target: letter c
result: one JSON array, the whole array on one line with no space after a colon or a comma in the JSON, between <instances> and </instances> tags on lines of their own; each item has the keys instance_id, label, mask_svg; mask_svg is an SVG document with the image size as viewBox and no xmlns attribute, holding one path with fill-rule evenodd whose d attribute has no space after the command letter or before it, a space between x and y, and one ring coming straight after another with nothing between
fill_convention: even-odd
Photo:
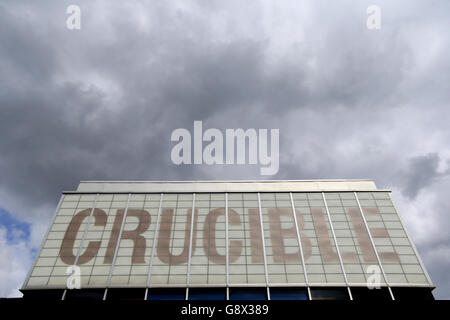
<instances>
[{"instance_id":1,"label":"letter c","mask_svg":"<svg viewBox=\"0 0 450 320\"><path fill-rule=\"evenodd\" d=\"M63 262L69 265L75 264L76 257L73 253L74 245L75 240L79 231L81 225L85 218L89 216L92 208L88 208L81 211L74 216L71 221L66 231L61 245L60 250L59 256ZM77 265L84 264L88 262L97 255L102 241L90 241L87 248L83 254L78 257ZM93 215L94 217L94 226L106 226L107 216L104 210L98 209L94 209Z\"/></svg>"}]
</instances>

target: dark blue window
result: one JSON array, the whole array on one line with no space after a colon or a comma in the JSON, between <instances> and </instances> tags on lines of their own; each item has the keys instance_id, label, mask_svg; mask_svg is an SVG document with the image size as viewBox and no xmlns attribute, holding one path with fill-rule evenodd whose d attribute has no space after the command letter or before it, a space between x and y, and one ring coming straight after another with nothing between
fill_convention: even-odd
<instances>
[{"instance_id":1,"label":"dark blue window","mask_svg":"<svg viewBox=\"0 0 450 320\"><path fill-rule=\"evenodd\" d=\"M265 288L230 288L229 299L232 300L267 300L267 289Z\"/></svg>"},{"instance_id":2,"label":"dark blue window","mask_svg":"<svg viewBox=\"0 0 450 320\"><path fill-rule=\"evenodd\" d=\"M275 288L270 288L270 296L271 300L308 300L308 295L307 290L306 288L286 287L282 288L278 288L274 287Z\"/></svg>"},{"instance_id":3,"label":"dark blue window","mask_svg":"<svg viewBox=\"0 0 450 320\"><path fill-rule=\"evenodd\" d=\"M349 300L348 289L343 287L337 287L335 288L311 288L311 296L312 300Z\"/></svg>"},{"instance_id":4,"label":"dark blue window","mask_svg":"<svg viewBox=\"0 0 450 320\"><path fill-rule=\"evenodd\" d=\"M186 289L182 288L160 288L156 289L149 289L148 292L147 296L147 300L185 300Z\"/></svg>"},{"instance_id":5,"label":"dark blue window","mask_svg":"<svg viewBox=\"0 0 450 320\"><path fill-rule=\"evenodd\" d=\"M145 288L109 288L106 297L107 300L143 300L145 296Z\"/></svg>"},{"instance_id":6,"label":"dark blue window","mask_svg":"<svg viewBox=\"0 0 450 320\"><path fill-rule=\"evenodd\" d=\"M370 289L366 287L351 287L351 291L353 299L356 300L368 300L372 301L377 300L392 300L392 299L389 292L387 287L382 287L378 289L374 288L375 289Z\"/></svg>"},{"instance_id":7,"label":"dark blue window","mask_svg":"<svg viewBox=\"0 0 450 320\"><path fill-rule=\"evenodd\" d=\"M68 290L66 291L65 300L103 300L105 289L71 289L73 290ZM140 297L141 300L143 300L144 295L142 294Z\"/></svg>"},{"instance_id":8,"label":"dark blue window","mask_svg":"<svg viewBox=\"0 0 450 320\"><path fill-rule=\"evenodd\" d=\"M424 288L405 287L401 288L392 288L393 293L395 300L409 300L407 301L416 300L434 300L434 297L430 289L431 288Z\"/></svg>"},{"instance_id":9,"label":"dark blue window","mask_svg":"<svg viewBox=\"0 0 450 320\"><path fill-rule=\"evenodd\" d=\"M190 288L189 291L189 300L225 300L226 298L226 288Z\"/></svg>"},{"instance_id":10,"label":"dark blue window","mask_svg":"<svg viewBox=\"0 0 450 320\"><path fill-rule=\"evenodd\" d=\"M24 294L23 298L26 299L47 300L45 299L52 300L61 300L64 290L60 289L45 289L43 290L24 290ZM78 289L72 289L75 290L80 290Z\"/></svg>"}]
</instances>

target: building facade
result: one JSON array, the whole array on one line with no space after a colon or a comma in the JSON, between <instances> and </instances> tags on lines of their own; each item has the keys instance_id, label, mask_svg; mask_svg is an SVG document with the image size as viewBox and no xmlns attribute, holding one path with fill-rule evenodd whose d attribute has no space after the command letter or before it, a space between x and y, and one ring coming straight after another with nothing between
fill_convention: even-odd
<instances>
[{"instance_id":1,"label":"building facade","mask_svg":"<svg viewBox=\"0 0 450 320\"><path fill-rule=\"evenodd\" d=\"M146 299L150 300L173 299L215 299L219 300L266 299L348 299L352 300L369 299L432 299L433 284L403 224L392 200L390 190L378 190L372 180L302 180L298 181L221 181L187 182L81 182L76 191L63 192L50 227L35 261L21 289L25 298L74 299Z\"/></svg>"}]
</instances>

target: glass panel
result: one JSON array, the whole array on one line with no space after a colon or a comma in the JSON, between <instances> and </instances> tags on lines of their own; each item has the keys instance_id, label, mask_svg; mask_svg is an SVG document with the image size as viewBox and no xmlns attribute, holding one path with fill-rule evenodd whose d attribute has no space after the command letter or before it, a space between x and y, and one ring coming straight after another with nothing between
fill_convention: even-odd
<instances>
[{"instance_id":1,"label":"glass panel","mask_svg":"<svg viewBox=\"0 0 450 320\"><path fill-rule=\"evenodd\" d=\"M225 229L225 194L200 194L196 199L196 211L198 214L196 240L196 244L191 257L190 280L190 284L226 284L226 275Z\"/></svg>"},{"instance_id":2,"label":"glass panel","mask_svg":"<svg viewBox=\"0 0 450 320\"><path fill-rule=\"evenodd\" d=\"M90 241L101 241L101 245L98 251L94 256L92 269L91 273L85 276L89 276L89 285L98 286L106 286L115 248L114 246L115 242L110 240L111 238L116 239L119 231L117 227L114 227L117 211L126 208L117 208L116 205L119 200L116 197L116 201L113 206L114 195L99 195L99 200L97 203L97 209L99 209L99 218L102 216L101 212L106 213L106 221L100 221L100 218L98 223L91 224L88 234Z\"/></svg>"},{"instance_id":3,"label":"glass panel","mask_svg":"<svg viewBox=\"0 0 450 320\"><path fill-rule=\"evenodd\" d=\"M104 295L105 289L75 289L71 290L66 290L65 300L70 300L68 301L75 300L102 300Z\"/></svg>"},{"instance_id":4,"label":"glass panel","mask_svg":"<svg viewBox=\"0 0 450 320\"><path fill-rule=\"evenodd\" d=\"M156 248L156 253L154 257L150 284L172 284L185 285L187 282L187 271L192 215L192 194L164 194L160 222L160 228ZM193 242L193 249L197 244L196 238L197 228L197 214L194 215Z\"/></svg>"},{"instance_id":5,"label":"glass panel","mask_svg":"<svg viewBox=\"0 0 450 320\"><path fill-rule=\"evenodd\" d=\"M380 271L380 284L384 284L384 278L382 277L377 258L359 207L353 192L339 193L342 206L340 210L345 214L342 220L347 220L335 224L340 229L336 233L340 247L343 253L343 259L348 281L351 284L366 284L368 277L372 274L371 270ZM365 197L366 204L371 201Z\"/></svg>"},{"instance_id":6,"label":"glass panel","mask_svg":"<svg viewBox=\"0 0 450 320\"><path fill-rule=\"evenodd\" d=\"M271 300L308 300L308 293L306 288L285 287L275 288L277 287L274 287L270 288L270 296Z\"/></svg>"},{"instance_id":7,"label":"glass panel","mask_svg":"<svg viewBox=\"0 0 450 320\"><path fill-rule=\"evenodd\" d=\"M373 289L369 289L365 287L351 287L351 291L353 299L356 300L371 300L369 301L378 300L392 300L392 299L389 292L387 287L380 287L379 289L375 288Z\"/></svg>"},{"instance_id":8,"label":"glass panel","mask_svg":"<svg viewBox=\"0 0 450 320\"><path fill-rule=\"evenodd\" d=\"M393 294L396 300L403 300L407 301L416 300L434 300L434 297L430 288L415 288L413 287L409 288L407 287L399 288L394 287L392 288Z\"/></svg>"},{"instance_id":9,"label":"glass panel","mask_svg":"<svg viewBox=\"0 0 450 320\"><path fill-rule=\"evenodd\" d=\"M65 197L60 209L50 230L49 237L52 241L47 241L39 256L45 258L48 266L51 258L54 263L50 276L45 284L51 287L66 287L67 273L66 275L67 267L75 263L76 256L80 248L83 234L86 230L96 195L78 195L66 198L69 200L79 200L77 201L66 201ZM92 251L81 250L80 257L78 261L78 265L82 265L81 272L81 286L86 285L92 268L93 260L93 255ZM32 273L43 271L38 269L37 270ZM45 275L41 273L40 276Z\"/></svg>"},{"instance_id":10,"label":"glass panel","mask_svg":"<svg viewBox=\"0 0 450 320\"><path fill-rule=\"evenodd\" d=\"M309 282L313 284L331 283L336 284L345 284L342 271L337 252L328 217L321 193L294 193L293 196L300 232L303 251L305 260L305 264Z\"/></svg>"},{"instance_id":11,"label":"glass panel","mask_svg":"<svg viewBox=\"0 0 450 320\"><path fill-rule=\"evenodd\" d=\"M348 282L352 284L365 284L367 280L365 273L365 262L375 263L377 262L374 250L372 248L369 236L357 205L356 199L353 193L324 193L329 210L331 219L335 232L336 238L344 265L344 269L347 275ZM341 272L338 268L334 268L335 272Z\"/></svg>"},{"instance_id":12,"label":"glass panel","mask_svg":"<svg viewBox=\"0 0 450 320\"><path fill-rule=\"evenodd\" d=\"M130 201L125 214L124 208L117 208L115 215L113 228L108 246L107 255L108 257L108 252L114 254L112 249L119 241L117 255L113 268L110 285L123 285L128 283L132 265L145 265L145 258L150 255L152 238L150 241L150 248L147 247L148 242L143 235L148 229L151 223L151 216L149 212L143 209L144 201ZM115 202L122 200L115 194L112 207L116 207ZM140 285L145 287L145 282L135 284L136 286ZM120 227L123 221L123 227L121 235L120 233ZM115 231L119 229L117 236Z\"/></svg>"},{"instance_id":13,"label":"glass panel","mask_svg":"<svg viewBox=\"0 0 450 320\"><path fill-rule=\"evenodd\" d=\"M225 300L226 298L226 288L190 288L189 291L189 300Z\"/></svg>"},{"instance_id":14,"label":"glass panel","mask_svg":"<svg viewBox=\"0 0 450 320\"><path fill-rule=\"evenodd\" d=\"M229 271L230 283L256 283L265 284L265 278L264 263L261 228L257 193L245 193L243 194L233 194L229 201L229 247L230 251L229 264Z\"/></svg>"},{"instance_id":15,"label":"glass panel","mask_svg":"<svg viewBox=\"0 0 450 320\"><path fill-rule=\"evenodd\" d=\"M186 290L187 289L181 288L154 288L148 290L147 299L148 300L185 300Z\"/></svg>"},{"instance_id":16,"label":"glass panel","mask_svg":"<svg viewBox=\"0 0 450 320\"><path fill-rule=\"evenodd\" d=\"M229 291L229 300L267 300L267 289L265 288L230 288Z\"/></svg>"},{"instance_id":17,"label":"glass panel","mask_svg":"<svg viewBox=\"0 0 450 320\"><path fill-rule=\"evenodd\" d=\"M267 258L267 266L270 283L305 283L305 281L296 228L291 204L289 194L280 193L276 194L272 193L263 193L261 196L261 204L264 228L264 232L265 246ZM297 215L297 220L300 229L303 223L301 215Z\"/></svg>"},{"instance_id":18,"label":"glass panel","mask_svg":"<svg viewBox=\"0 0 450 320\"><path fill-rule=\"evenodd\" d=\"M135 288L129 289L110 288L107 293L106 300L144 300L145 296L145 290L144 288L140 288L136 289Z\"/></svg>"},{"instance_id":19,"label":"glass panel","mask_svg":"<svg viewBox=\"0 0 450 320\"><path fill-rule=\"evenodd\" d=\"M417 284L427 284L428 281L415 254L412 246L400 222L400 220L388 192L374 192L363 194L365 203L360 201L366 221L368 225L387 278L391 285L396 284L410 283ZM358 200L361 194L358 193Z\"/></svg>"},{"instance_id":20,"label":"glass panel","mask_svg":"<svg viewBox=\"0 0 450 320\"><path fill-rule=\"evenodd\" d=\"M28 300L61 300L64 290L62 289L46 289L42 290L25 290L23 293L23 299Z\"/></svg>"},{"instance_id":21,"label":"glass panel","mask_svg":"<svg viewBox=\"0 0 450 320\"><path fill-rule=\"evenodd\" d=\"M363 217L366 221L387 277L391 285L400 287L404 284L429 284L426 276L402 225L388 192L371 192L357 193L363 211L362 215L353 192L326 192L325 197L330 215L330 221L320 192L293 192L295 210L309 282L318 287L322 284L342 287L345 283L331 228L332 222L349 284L364 285L378 263ZM119 243L117 259L112 271L111 286L145 287L158 214L160 194L132 194L121 239L117 239L129 194L103 194L99 196L85 240L81 248L81 238L86 228L96 194L65 195L26 287L65 287L67 278L66 267L73 264L76 254L80 250L81 286L105 287L117 243ZM268 279L271 284L294 284L297 288L305 284L304 274L289 193L260 193L261 209L260 213L257 193L228 193L229 221L229 283L239 286L250 283L262 288L266 284L263 250L265 244ZM190 275L189 282L193 284L208 284L218 288L226 283L225 198L224 193L202 193L196 195ZM185 287L187 280L187 270L192 212L192 194L165 194L162 206L160 229L156 238L153 266L150 283L156 287L172 284ZM373 292L362 292L361 297L371 294L378 296ZM384 285L384 277L380 274L380 284ZM263 228L261 233L261 215Z\"/></svg>"},{"instance_id":22,"label":"glass panel","mask_svg":"<svg viewBox=\"0 0 450 320\"><path fill-rule=\"evenodd\" d=\"M311 288L311 296L312 300L349 300L348 292L347 288Z\"/></svg>"}]
</instances>

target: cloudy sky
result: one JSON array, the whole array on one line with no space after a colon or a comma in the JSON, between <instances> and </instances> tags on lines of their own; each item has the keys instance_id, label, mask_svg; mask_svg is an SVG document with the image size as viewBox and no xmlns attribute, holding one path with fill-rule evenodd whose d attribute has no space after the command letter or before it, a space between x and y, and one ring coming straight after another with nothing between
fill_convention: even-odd
<instances>
[{"instance_id":1,"label":"cloudy sky","mask_svg":"<svg viewBox=\"0 0 450 320\"><path fill-rule=\"evenodd\" d=\"M391 188L405 223L437 288L434 292L437 298L450 298L450 92L450 2L402 0L370 1L233 0L163 1L28 1L2 0L0 9L0 296L17 296L47 227L62 190L74 190L81 180L172 180L373 178L379 188ZM177 128L193 129L193 120L202 120L204 128L280 128L280 170L274 177L261 176L257 165L199 166L175 166L170 159L170 133ZM381 30L368 30L366 7L375 3L381 8ZM81 7L81 30L68 30L66 9L72 3Z\"/></svg>"}]
</instances>

